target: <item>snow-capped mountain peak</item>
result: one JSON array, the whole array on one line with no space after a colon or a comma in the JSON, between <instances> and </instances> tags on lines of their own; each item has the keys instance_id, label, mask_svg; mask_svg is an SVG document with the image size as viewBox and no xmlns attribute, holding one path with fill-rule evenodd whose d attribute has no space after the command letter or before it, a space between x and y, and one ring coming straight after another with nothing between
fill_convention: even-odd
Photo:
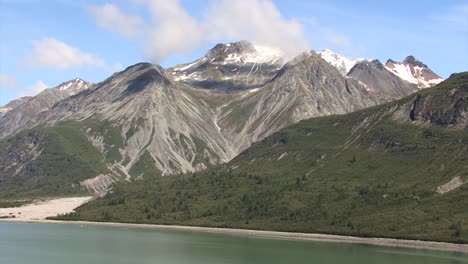
<instances>
[{"instance_id":1,"label":"snow-capped mountain peak","mask_svg":"<svg viewBox=\"0 0 468 264\"><path fill-rule=\"evenodd\" d=\"M358 63L364 61L370 61L370 60L362 58L350 58L337 54L332 51L328 49L324 49L324 50L318 53L322 59L323 59L335 67L340 71L340 73L346 76L353 67Z\"/></svg>"},{"instance_id":2,"label":"snow-capped mountain peak","mask_svg":"<svg viewBox=\"0 0 468 264\"><path fill-rule=\"evenodd\" d=\"M61 84L56 88L62 91L68 90L70 89L74 89L78 88L79 90L83 89L87 89L89 88L89 84L83 80L79 78L76 78L74 79Z\"/></svg>"},{"instance_id":3,"label":"snow-capped mountain peak","mask_svg":"<svg viewBox=\"0 0 468 264\"><path fill-rule=\"evenodd\" d=\"M410 83L417 84L419 88L426 88L431 87L445 80L439 76L432 71L429 67L411 55L406 57L404 61L400 63L392 60L388 60L385 66L388 70L402 79Z\"/></svg>"},{"instance_id":4,"label":"snow-capped mountain peak","mask_svg":"<svg viewBox=\"0 0 468 264\"><path fill-rule=\"evenodd\" d=\"M266 46L258 45L254 45L247 41L236 42L223 44L218 44L213 48L202 58L192 63L174 67L172 71L178 72L185 71L190 68L195 67L206 62L215 65L241 64L258 63L284 64L286 60L286 54L279 49Z\"/></svg>"},{"instance_id":5,"label":"snow-capped mountain peak","mask_svg":"<svg viewBox=\"0 0 468 264\"><path fill-rule=\"evenodd\" d=\"M403 62L403 64L411 65L416 66L428 68L428 66L423 63L414 57L415 56L409 55L411 56L407 56Z\"/></svg>"},{"instance_id":6,"label":"snow-capped mountain peak","mask_svg":"<svg viewBox=\"0 0 468 264\"><path fill-rule=\"evenodd\" d=\"M278 49L266 46L259 45L255 45L247 41L236 42L223 44L218 44L207 52L205 56L200 59L188 64L179 65L172 68L168 69L169 74L172 75L175 81L216 83L216 82L229 80L244 84L248 86L253 86L268 79L287 62L285 53ZM255 74L256 80L251 79Z\"/></svg>"},{"instance_id":7,"label":"snow-capped mountain peak","mask_svg":"<svg viewBox=\"0 0 468 264\"><path fill-rule=\"evenodd\" d=\"M75 78L75 79L65 82L53 89L55 89L68 94L70 96L75 94L83 90L89 89L91 87L90 83L87 82L79 78Z\"/></svg>"}]
</instances>

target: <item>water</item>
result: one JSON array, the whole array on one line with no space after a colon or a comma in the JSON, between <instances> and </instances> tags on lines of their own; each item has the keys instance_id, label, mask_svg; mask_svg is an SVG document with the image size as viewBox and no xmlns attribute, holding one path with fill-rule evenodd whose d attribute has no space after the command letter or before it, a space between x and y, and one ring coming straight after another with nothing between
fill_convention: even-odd
<instances>
[{"instance_id":1,"label":"water","mask_svg":"<svg viewBox=\"0 0 468 264\"><path fill-rule=\"evenodd\" d=\"M463 254L409 249L402 249L362 245L272 239L244 236L238 236L178 231L114 227L47 224L13 223L0 223L0 264L46 264L104 263L115 264L126 263L137 264L141 263L188 264L220 264L243 263L267 264L284 263L292 264L309 263L334 263L364 264L368 263L391 264L399 263L418 264L468 263L468 255Z\"/></svg>"}]
</instances>

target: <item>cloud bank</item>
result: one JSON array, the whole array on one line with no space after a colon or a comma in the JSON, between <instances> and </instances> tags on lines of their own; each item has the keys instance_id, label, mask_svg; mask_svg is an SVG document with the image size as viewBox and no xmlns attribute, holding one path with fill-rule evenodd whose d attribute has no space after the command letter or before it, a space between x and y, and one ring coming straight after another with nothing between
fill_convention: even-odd
<instances>
[{"instance_id":1,"label":"cloud bank","mask_svg":"<svg viewBox=\"0 0 468 264\"><path fill-rule=\"evenodd\" d=\"M38 94L44 90L48 88L48 87L42 80L38 80L32 86L25 88L27 89L22 90L18 93L20 97L27 96L34 96Z\"/></svg>"},{"instance_id":2,"label":"cloud bank","mask_svg":"<svg viewBox=\"0 0 468 264\"><path fill-rule=\"evenodd\" d=\"M87 65L103 67L106 67L104 61L100 58L94 55L82 51L65 43L53 38L45 38L41 40L33 40L33 49L32 53L23 59L24 66L25 65L32 68L57 68L61 69L77 67L81 67Z\"/></svg>"},{"instance_id":3,"label":"cloud bank","mask_svg":"<svg viewBox=\"0 0 468 264\"><path fill-rule=\"evenodd\" d=\"M206 25L214 39L224 39L224 38L241 40L245 39L257 44L275 47L279 48L286 53L293 56L309 48L309 44L305 36L302 24L298 20L284 18L274 4L268 0L240 0L234 1L225 0L213 2L210 7L205 20Z\"/></svg>"},{"instance_id":4,"label":"cloud bank","mask_svg":"<svg viewBox=\"0 0 468 264\"><path fill-rule=\"evenodd\" d=\"M118 6L114 4L105 4L101 6L95 5L90 5L87 10L95 17L97 25L102 28L110 31L119 33L128 38L131 38L137 36L141 33L141 26L143 26L144 22L142 18L137 16L128 15L122 12Z\"/></svg>"},{"instance_id":5,"label":"cloud bank","mask_svg":"<svg viewBox=\"0 0 468 264\"><path fill-rule=\"evenodd\" d=\"M305 35L302 24L298 20L285 18L271 0L238 0L234 1L226 0L211 1L202 18L196 18L188 12L179 0L166 1L162 0L140 0L132 2L141 8L149 9L150 19L141 24L139 23L145 19L128 15L122 12L117 6L108 4L98 6L94 5L90 7L90 12L95 18L98 26L112 32L116 32L126 37L139 35L141 29L143 33L144 43L143 53L145 57L153 62L158 63L172 56L188 54L201 47L208 42L227 40L248 40L256 44L279 48L288 55L293 56L309 48L309 44ZM124 17L130 18L131 24L122 29L117 21ZM107 15L94 11L107 9Z\"/></svg>"},{"instance_id":6,"label":"cloud bank","mask_svg":"<svg viewBox=\"0 0 468 264\"><path fill-rule=\"evenodd\" d=\"M159 62L173 55L177 55L186 54L201 46L204 40L204 32L202 24L190 15L183 7L178 0L150 0L146 3L149 8L152 20L150 22L145 43L144 53L145 57L155 62Z\"/></svg>"}]
</instances>

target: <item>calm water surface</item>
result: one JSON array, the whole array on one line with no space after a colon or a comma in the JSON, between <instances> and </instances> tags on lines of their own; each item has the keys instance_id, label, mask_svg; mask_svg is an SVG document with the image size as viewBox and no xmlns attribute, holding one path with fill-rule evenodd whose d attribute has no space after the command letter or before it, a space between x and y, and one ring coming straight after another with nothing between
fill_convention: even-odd
<instances>
[{"instance_id":1,"label":"calm water surface","mask_svg":"<svg viewBox=\"0 0 468 264\"><path fill-rule=\"evenodd\" d=\"M409 249L401 249L361 245L270 239L245 236L237 236L179 231L167 231L132 228L72 225L15 223L0 223L0 264L49 264L106 263L113 264L128 263L137 264L141 263L188 264L220 264L243 263L267 264L284 263L292 264L299 263L337 263L364 264L368 263L391 264L399 263L418 264L446 264L468 263L468 255L463 254Z\"/></svg>"}]
</instances>

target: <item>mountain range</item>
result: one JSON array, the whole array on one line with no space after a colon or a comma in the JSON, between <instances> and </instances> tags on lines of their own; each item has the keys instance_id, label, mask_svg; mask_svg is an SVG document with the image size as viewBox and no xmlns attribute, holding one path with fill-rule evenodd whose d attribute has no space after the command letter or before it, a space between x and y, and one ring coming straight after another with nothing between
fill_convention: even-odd
<instances>
[{"instance_id":1,"label":"mountain range","mask_svg":"<svg viewBox=\"0 0 468 264\"><path fill-rule=\"evenodd\" d=\"M146 177L131 184L118 184L104 197L93 201L77 209L76 213L58 217L58 219L221 227L316 233L326 233L359 236L386 237L464 243L468 243L468 184L468 72L453 75L445 81L434 87L425 89L402 99L346 114L307 119L282 129L253 144L229 162L202 171L168 177Z\"/></svg>"},{"instance_id":2,"label":"mountain range","mask_svg":"<svg viewBox=\"0 0 468 264\"><path fill-rule=\"evenodd\" d=\"M116 181L132 181L154 175L167 175L204 170L215 165L228 162L255 142L262 140L283 128L303 120L315 117L346 114L402 98L420 90L438 84L443 80L421 62L409 55L402 64L390 60L384 65L379 60L345 58L328 50L322 52L306 51L289 61L280 50L254 45L246 41L224 44L218 44L202 58L193 62L165 69L150 63L139 63L114 74L100 83L92 84L80 79L76 79L47 90L31 98L22 98L1 108L0 120L0 191L4 196L50 194L66 194L87 191L96 192L106 191Z\"/></svg>"}]
</instances>

